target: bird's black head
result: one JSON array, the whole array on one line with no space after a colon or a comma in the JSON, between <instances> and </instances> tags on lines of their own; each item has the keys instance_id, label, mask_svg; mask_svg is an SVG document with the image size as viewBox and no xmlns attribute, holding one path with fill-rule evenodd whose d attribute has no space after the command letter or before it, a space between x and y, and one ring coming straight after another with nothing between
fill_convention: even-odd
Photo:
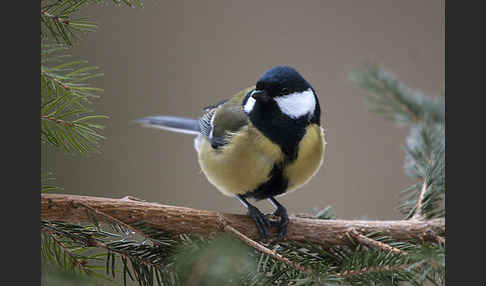
<instances>
[{"instance_id":1,"label":"bird's black head","mask_svg":"<svg viewBox=\"0 0 486 286\"><path fill-rule=\"evenodd\" d=\"M243 102L243 110L248 116L253 125L267 137L279 145L289 161L295 159L298 146L306 131L307 126L314 124L320 125L320 109L318 100L311 85L293 68L286 66L278 66L270 69L263 74L256 84L256 88L247 94Z\"/></svg>"},{"instance_id":2,"label":"bird's black head","mask_svg":"<svg viewBox=\"0 0 486 286\"><path fill-rule=\"evenodd\" d=\"M266 113L266 117L283 116L298 120L311 120L319 124L320 109L318 100L311 85L293 68L288 66L277 66L265 71L256 84L256 88L248 95L243 104L244 111L248 114L256 112Z\"/></svg>"},{"instance_id":3,"label":"bird's black head","mask_svg":"<svg viewBox=\"0 0 486 286\"><path fill-rule=\"evenodd\" d=\"M256 90L262 91L266 92L268 96L273 97L283 96L294 93L300 93L305 91L311 88L310 84L293 68L288 66L277 66L265 71L256 84Z\"/></svg>"}]
</instances>

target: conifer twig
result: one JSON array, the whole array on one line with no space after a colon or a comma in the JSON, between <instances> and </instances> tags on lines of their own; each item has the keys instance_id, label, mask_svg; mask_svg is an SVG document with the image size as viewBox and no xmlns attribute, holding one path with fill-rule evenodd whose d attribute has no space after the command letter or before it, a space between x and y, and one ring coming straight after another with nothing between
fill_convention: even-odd
<instances>
[{"instance_id":1,"label":"conifer twig","mask_svg":"<svg viewBox=\"0 0 486 286\"><path fill-rule=\"evenodd\" d=\"M43 119L50 120L60 124L62 124L70 126L74 126L77 124L72 122L64 120L49 116L45 115L41 115L40 118Z\"/></svg>"},{"instance_id":2,"label":"conifer twig","mask_svg":"<svg viewBox=\"0 0 486 286\"><path fill-rule=\"evenodd\" d=\"M417 201L415 213L412 218L413 219L422 220L424 219L422 213L422 206L424 198L424 196L428 186L426 180L425 180L423 184L420 192L418 196Z\"/></svg>"},{"instance_id":3,"label":"conifer twig","mask_svg":"<svg viewBox=\"0 0 486 286\"><path fill-rule=\"evenodd\" d=\"M231 233L244 242L248 245L263 253L268 255L284 263L289 266L294 268L300 271L305 272L312 273L301 265L297 263L291 261L285 257L257 242L249 238L231 226L226 222L222 216L220 216L220 222L224 231Z\"/></svg>"},{"instance_id":4,"label":"conifer twig","mask_svg":"<svg viewBox=\"0 0 486 286\"><path fill-rule=\"evenodd\" d=\"M364 235L359 233L356 229L350 229L349 234L360 242L360 243L382 249L386 251L390 251L396 254L407 255L407 252L394 247L382 242L375 240Z\"/></svg>"},{"instance_id":5,"label":"conifer twig","mask_svg":"<svg viewBox=\"0 0 486 286\"><path fill-rule=\"evenodd\" d=\"M146 236L143 232L135 228L112 216L106 214L90 206L83 203L77 203L76 207L77 206L81 206L87 209L87 211L91 212L103 218L105 221L119 225L125 228L134 233L136 233L144 237Z\"/></svg>"},{"instance_id":6,"label":"conifer twig","mask_svg":"<svg viewBox=\"0 0 486 286\"><path fill-rule=\"evenodd\" d=\"M79 238L70 238L77 242L83 244L87 246L100 248L106 250L110 252L116 253L125 258L128 259L133 258L127 252L127 250L117 249L119 248L114 247L108 243L100 241L100 240L92 238L87 238L83 239ZM149 266L157 266L160 264L153 263L149 260L144 258L139 258L139 262ZM55 231L56 230L48 229L44 229L42 230L48 232L52 236L60 234Z\"/></svg>"},{"instance_id":7,"label":"conifer twig","mask_svg":"<svg viewBox=\"0 0 486 286\"><path fill-rule=\"evenodd\" d=\"M49 231L47 231L54 242L61 247L64 251L64 252L68 254L68 255L71 259L73 266L78 266L84 271L88 270L87 269L86 266L87 262L84 260L82 260L80 261L63 242L58 239L57 238L55 234Z\"/></svg>"}]
</instances>

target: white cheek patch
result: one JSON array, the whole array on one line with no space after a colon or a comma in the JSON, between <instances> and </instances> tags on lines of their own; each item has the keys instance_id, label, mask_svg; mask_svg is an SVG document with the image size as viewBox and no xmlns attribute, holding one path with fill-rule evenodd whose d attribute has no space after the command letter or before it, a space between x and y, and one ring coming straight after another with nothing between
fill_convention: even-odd
<instances>
[{"instance_id":1,"label":"white cheek patch","mask_svg":"<svg viewBox=\"0 0 486 286\"><path fill-rule=\"evenodd\" d=\"M253 97L249 96L245 105L244 106L244 110L247 114L251 112L253 109L256 101Z\"/></svg>"},{"instance_id":2,"label":"white cheek patch","mask_svg":"<svg viewBox=\"0 0 486 286\"><path fill-rule=\"evenodd\" d=\"M297 118L307 114L311 114L314 112L316 104L315 96L312 90L310 89L300 93L294 93L279 97L274 98L282 112L292 118Z\"/></svg>"}]
</instances>

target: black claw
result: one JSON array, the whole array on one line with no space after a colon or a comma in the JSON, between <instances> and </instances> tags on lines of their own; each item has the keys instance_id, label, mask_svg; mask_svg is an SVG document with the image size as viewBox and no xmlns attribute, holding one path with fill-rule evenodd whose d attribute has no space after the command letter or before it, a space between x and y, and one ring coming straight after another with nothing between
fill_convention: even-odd
<instances>
[{"instance_id":1,"label":"black claw","mask_svg":"<svg viewBox=\"0 0 486 286\"><path fill-rule=\"evenodd\" d=\"M278 239L280 240L285 237L288 231L289 218L288 217L287 211L283 208L281 209L277 209L277 211L273 214L280 217L280 221L278 226L279 230Z\"/></svg>"},{"instance_id":2,"label":"black claw","mask_svg":"<svg viewBox=\"0 0 486 286\"><path fill-rule=\"evenodd\" d=\"M261 211L257 208L249 204L248 209L248 215L253 219L260 234L261 239L264 240L268 240L269 236L269 233L268 228L270 227L270 223L269 221Z\"/></svg>"},{"instance_id":3,"label":"black claw","mask_svg":"<svg viewBox=\"0 0 486 286\"><path fill-rule=\"evenodd\" d=\"M280 217L280 219L278 222L272 221L272 225L277 227L279 231L278 236L278 240L282 239L287 235L288 231L289 218L287 212L287 210L279 203L273 198L271 198L272 203L277 207L277 209L274 213L274 215Z\"/></svg>"}]
</instances>

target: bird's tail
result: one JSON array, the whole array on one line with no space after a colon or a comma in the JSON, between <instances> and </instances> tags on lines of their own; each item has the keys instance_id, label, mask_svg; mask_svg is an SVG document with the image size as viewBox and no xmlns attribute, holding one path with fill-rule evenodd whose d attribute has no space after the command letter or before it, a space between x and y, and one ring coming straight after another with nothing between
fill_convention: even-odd
<instances>
[{"instance_id":1,"label":"bird's tail","mask_svg":"<svg viewBox=\"0 0 486 286\"><path fill-rule=\"evenodd\" d=\"M200 134L200 130L199 121L195 119L181 117L167 116L151 116L138 119L134 122L141 124L142 127L156 128L181 133L196 135Z\"/></svg>"}]
</instances>

